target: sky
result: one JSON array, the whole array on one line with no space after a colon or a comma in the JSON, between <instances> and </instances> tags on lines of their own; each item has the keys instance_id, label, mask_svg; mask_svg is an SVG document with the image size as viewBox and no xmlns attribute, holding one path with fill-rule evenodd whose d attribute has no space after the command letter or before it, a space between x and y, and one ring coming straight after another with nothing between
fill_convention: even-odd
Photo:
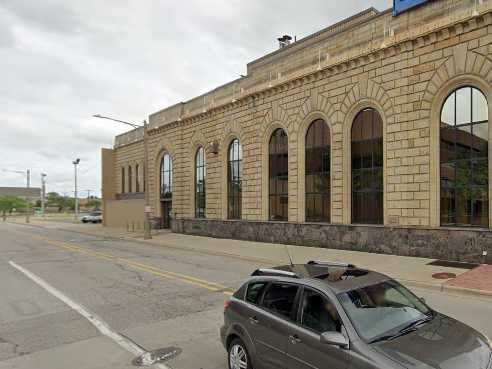
<instances>
[{"instance_id":1,"label":"sky","mask_svg":"<svg viewBox=\"0 0 492 369\"><path fill-rule=\"evenodd\" d=\"M47 173L47 190L73 196L74 184L73 160L79 158L79 189L85 197L88 189L93 194L100 195L100 148L112 148L114 136L128 130L126 126L92 117L96 113L139 124L152 113L181 101L185 101L245 74L247 63L278 48L276 38L284 34L296 35L299 39L372 6L381 11L391 7L391 0L309 0L301 2L297 0L83 0L0 0L0 186L26 186L26 176L12 171L32 170L31 186L40 186L40 173Z\"/></svg>"}]
</instances>

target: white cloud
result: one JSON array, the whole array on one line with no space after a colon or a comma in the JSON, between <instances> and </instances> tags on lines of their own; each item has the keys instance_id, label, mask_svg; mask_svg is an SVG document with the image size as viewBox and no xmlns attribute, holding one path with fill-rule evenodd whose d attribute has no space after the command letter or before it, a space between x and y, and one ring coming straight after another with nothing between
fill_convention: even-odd
<instances>
[{"instance_id":1,"label":"white cloud","mask_svg":"<svg viewBox=\"0 0 492 369\"><path fill-rule=\"evenodd\" d=\"M390 6L391 0L348 0L341 2L318 0L303 2L292 0L228 0L142 1L136 0L78 1L48 0L39 3L28 0L5 0L0 3L0 68L1 72L0 95L0 169L33 169L33 185L39 185L39 172L48 173L48 189L68 193L72 192L73 159L80 156L80 184L82 189L100 190L100 147L111 147L114 135L125 131L126 127L91 118L95 112L139 123L151 113L177 102L189 99L244 74L247 63L276 49L276 37L286 33L303 37L370 6L383 10ZM24 179L19 175L0 171L0 186L24 185Z\"/></svg>"}]
</instances>

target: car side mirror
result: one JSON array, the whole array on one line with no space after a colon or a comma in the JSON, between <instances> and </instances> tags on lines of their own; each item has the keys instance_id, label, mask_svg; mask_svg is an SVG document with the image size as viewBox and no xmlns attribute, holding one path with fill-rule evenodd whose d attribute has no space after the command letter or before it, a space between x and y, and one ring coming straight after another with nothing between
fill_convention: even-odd
<instances>
[{"instance_id":1,"label":"car side mirror","mask_svg":"<svg viewBox=\"0 0 492 369\"><path fill-rule=\"evenodd\" d=\"M333 345L341 348L346 349L349 347L349 342L346 337L342 334L338 332L334 332L330 331L329 332L325 332L321 334L320 338L320 342L324 344Z\"/></svg>"},{"instance_id":2,"label":"car side mirror","mask_svg":"<svg viewBox=\"0 0 492 369\"><path fill-rule=\"evenodd\" d=\"M424 297L420 297L420 301L425 304L426 304L426 301Z\"/></svg>"}]
</instances>

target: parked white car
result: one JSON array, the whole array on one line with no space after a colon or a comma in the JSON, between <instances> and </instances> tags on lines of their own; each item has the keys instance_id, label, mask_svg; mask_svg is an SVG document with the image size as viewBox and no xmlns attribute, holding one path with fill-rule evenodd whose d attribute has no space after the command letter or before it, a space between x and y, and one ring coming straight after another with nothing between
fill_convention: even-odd
<instances>
[{"instance_id":1,"label":"parked white car","mask_svg":"<svg viewBox=\"0 0 492 369\"><path fill-rule=\"evenodd\" d=\"M102 213L100 212L92 212L82 217L81 220L84 223L101 223L102 221Z\"/></svg>"}]
</instances>

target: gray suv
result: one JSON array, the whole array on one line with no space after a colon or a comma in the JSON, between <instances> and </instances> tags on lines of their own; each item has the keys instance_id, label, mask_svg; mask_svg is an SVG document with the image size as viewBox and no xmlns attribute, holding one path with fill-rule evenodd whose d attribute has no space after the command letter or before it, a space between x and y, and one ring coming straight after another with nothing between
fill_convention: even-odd
<instances>
[{"instance_id":1,"label":"gray suv","mask_svg":"<svg viewBox=\"0 0 492 369\"><path fill-rule=\"evenodd\" d=\"M224 324L221 330L222 341L228 353L229 369L311 369L315 368L352 369L429 369L433 368L452 369L492 369L491 344L487 338L467 325L433 310L402 285L385 275L346 264L312 261L306 264L281 266L270 269L257 269L225 304Z\"/></svg>"}]
</instances>

